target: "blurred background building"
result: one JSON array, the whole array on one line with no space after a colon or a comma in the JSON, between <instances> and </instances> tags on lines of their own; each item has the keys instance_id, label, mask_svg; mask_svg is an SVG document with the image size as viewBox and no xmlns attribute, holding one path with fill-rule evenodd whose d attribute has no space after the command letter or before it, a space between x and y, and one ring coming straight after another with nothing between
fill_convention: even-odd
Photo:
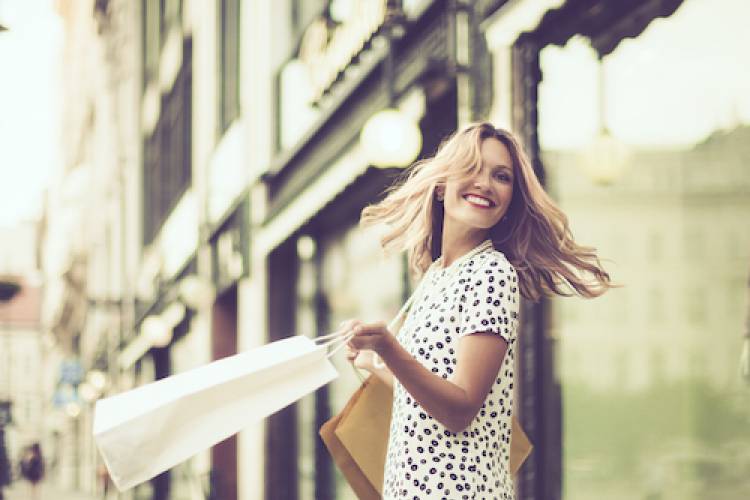
<instances>
[{"instance_id":1,"label":"blurred background building","mask_svg":"<svg viewBox=\"0 0 750 500\"><path fill-rule=\"evenodd\" d=\"M593 301L557 298L524 304L515 408L536 449L517 476L518 499L738 499L750 496L750 389L740 376L739 361L746 326L750 261L750 73L743 63L750 36L744 25L750 10L745 0L474 0L214 0L56 0L53 4L64 25L62 102L63 164L50 183L36 244L15 235L3 239L24 247L18 255L36 255L30 277L17 280L20 292L0 310L3 338L0 389L13 404L13 444L39 437L51 466L49 480L66 490L102 494L104 479L90 431L95 400L294 334L325 335L344 319L389 320L413 287L403 256L382 256L376 229L360 231L357 218L413 160L433 155L441 139L465 123L484 119L516 131L525 142L538 175L568 215L575 238L597 248L614 280L626 286ZM342 357L334 360L342 376L336 382L149 482L111 499L355 499L316 433L360 383Z\"/></svg>"},{"instance_id":2,"label":"blurred background building","mask_svg":"<svg viewBox=\"0 0 750 500\"><path fill-rule=\"evenodd\" d=\"M43 426L45 396L43 388L43 374L40 370L43 352L40 332L40 311L41 283L37 250L38 226L33 223L24 223L13 227L0 228L0 247L2 251L0 258L0 468L7 464L12 475L25 445L40 439ZM0 470L0 476L7 472Z\"/></svg>"}]
</instances>

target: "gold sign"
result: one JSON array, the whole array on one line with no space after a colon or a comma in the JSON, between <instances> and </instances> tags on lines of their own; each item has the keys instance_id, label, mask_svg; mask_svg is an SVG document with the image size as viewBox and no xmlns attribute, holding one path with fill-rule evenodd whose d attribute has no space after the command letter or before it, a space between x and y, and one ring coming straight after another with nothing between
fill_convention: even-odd
<instances>
[{"instance_id":1,"label":"gold sign","mask_svg":"<svg viewBox=\"0 0 750 500\"><path fill-rule=\"evenodd\" d=\"M331 31L324 18L318 18L306 29L301 42L298 56L308 69L312 88L311 97L313 102L319 100L325 91L331 86L338 76L350 63L353 57L363 50L364 45L380 27L385 19L387 0L352 0L355 4L351 15Z\"/></svg>"}]
</instances>

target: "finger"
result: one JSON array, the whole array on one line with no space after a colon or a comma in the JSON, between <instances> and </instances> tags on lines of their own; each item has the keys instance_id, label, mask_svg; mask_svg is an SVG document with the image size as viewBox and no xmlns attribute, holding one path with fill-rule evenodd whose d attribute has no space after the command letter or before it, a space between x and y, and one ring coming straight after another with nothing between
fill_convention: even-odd
<instances>
[{"instance_id":1,"label":"finger","mask_svg":"<svg viewBox=\"0 0 750 500\"><path fill-rule=\"evenodd\" d=\"M353 328L356 324L361 323L361 320L354 318L352 319L348 319L341 322L339 326L339 330L342 330L349 329Z\"/></svg>"},{"instance_id":2,"label":"finger","mask_svg":"<svg viewBox=\"0 0 750 500\"><path fill-rule=\"evenodd\" d=\"M386 330L382 325L378 323L372 324L360 324L353 327L352 330L355 336L361 336L382 335Z\"/></svg>"},{"instance_id":3,"label":"finger","mask_svg":"<svg viewBox=\"0 0 750 500\"><path fill-rule=\"evenodd\" d=\"M334 332L341 337L345 337L351 333L352 327L353 329L357 320L352 319L346 320L340 324L339 328Z\"/></svg>"},{"instance_id":4,"label":"finger","mask_svg":"<svg viewBox=\"0 0 750 500\"><path fill-rule=\"evenodd\" d=\"M358 352L362 347L360 343L362 341L356 337L358 336L354 336L348 341L347 345L351 347L351 349Z\"/></svg>"}]
</instances>

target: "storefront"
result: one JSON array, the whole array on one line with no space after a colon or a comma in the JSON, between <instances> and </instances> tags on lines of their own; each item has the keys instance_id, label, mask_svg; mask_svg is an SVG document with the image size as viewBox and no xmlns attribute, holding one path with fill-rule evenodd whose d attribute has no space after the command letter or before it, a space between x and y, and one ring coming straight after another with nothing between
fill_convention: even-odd
<instances>
[{"instance_id":1,"label":"storefront","mask_svg":"<svg viewBox=\"0 0 750 500\"><path fill-rule=\"evenodd\" d=\"M210 357L211 361L238 354L239 330L238 289L243 278L247 277L249 253L246 228L248 223L248 204L246 198L239 198L238 202L228 211L228 215L220 222L210 238L212 281L211 288L215 291L210 320ZM238 499L238 437L234 435L211 448L211 456L210 491L219 498L233 500Z\"/></svg>"},{"instance_id":2,"label":"storefront","mask_svg":"<svg viewBox=\"0 0 750 500\"><path fill-rule=\"evenodd\" d=\"M122 388L126 390L145 385L183 371L201 363L200 358L193 355L194 349L186 349L187 345L198 340L196 335L191 335L191 328L196 310L188 305L180 293L181 285L188 276L195 276L197 269L197 260L193 255L172 279L157 286L153 301L138 303L136 309L136 333L128 341L117 361L120 369L125 371L120 375ZM182 464L157 476L150 481L140 484L133 489L134 498L164 499L182 495L192 487L191 482L195 479L190 472L189 464Z\"/></svg>"},{"instance_id":3,"label":"storefront","mask_svg":"<svg viewBox=\"0 0 750 500\"><path fill-rule=\"evenodd\" d=\"M750 492L747 449L750 438L750 390L740 377L739 366L750 261L750 176L747 165L750 143L750 75L740 63L750 42L744 21L750 14L747 2L694 0L615 2L588 0L543 2L509 2L498 9L484 27L495 64L493 121L512 126L525 140L541 178L569 218L571 230L578 242L595 247L615 282L625 285L595 300L556 298L540 304L542 323L525 324L526 341L537 355L522 358L522 422L537 447L519 477L520 499L657 499L741 498Z\"/></svg>"},{"instance_id":4,"label":"storefront","mask_svg":"<svg viewBox=\"0 0 750 500\"><path fill-rule=\"evenodd\" d=\"M364 150L359 134L370 117L385 107L397 108L418 124L421 141L418 157L432 156L441 140L462 122L474 118L481 99L465 86L469 80L468 52L462 50L473 28L470 9L450 2L404 1L405 29L398 37L384 41L385 11L364 9L358 17L342 17L326 8L324 17L313 17L293 55L280 69L278 79L278 150L273 170L266 177L269 213L252 239L256 255L267 255L269 291L269 341L295 334L322 335L334 330L345 318L390 321L412 289L404 255L383 256L376 230L362 230L357 226L361 209L380 198L403 170L374 167ZM361 382L342 354L333 360L341 376L337 380L267 420L265 498L356 498L334 465L317 433L321 425L341 408ZM316 62L313 81L307 81L306 59ZM312 42L318 37L331 42L323 49ZM360 9L379 2L348 2ZM389 71L388 49L393 67ZM342 67L334 65L346 58Z\"/></svg>"}]
</instances>

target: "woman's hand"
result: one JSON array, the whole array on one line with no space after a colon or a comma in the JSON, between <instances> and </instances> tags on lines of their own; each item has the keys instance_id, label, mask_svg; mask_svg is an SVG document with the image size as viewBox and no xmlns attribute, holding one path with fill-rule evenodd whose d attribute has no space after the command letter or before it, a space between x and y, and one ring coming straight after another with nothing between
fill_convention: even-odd
<instances>
[{"instance_id":1,"label":"woman's hand","mask_svg":"<svg viewBox=\"0 0 750 500\"><path fill-rule=\"evenodd\" d=\"M375 367L376 354L380 354L383 350L388 348L395 339L384 323L381 322L366 324L358 320L349 320L342 323L339 330L343 336L353 335L346 346L347 350L347 359L357 367L364 369L372 373L377 369L383 367Z\"/></svg>"},{"instance_id":2,"label":"woman's hand","mask_svg":"<svg viewBox=\"0 0 750 500\"><path fill-rule=\"evenodd\" d=\"M374 350L355 347L355 345L359 345L361 339L355 340L353 337L346 345L347 355L347 359L356 367L367 371L371 374L377 377L391 389L393 389L394 381L393 374ZM362 325L362 321L354 320L343 322L339 330L342 335L352 334L356 328ZM395 337L390 336L395 342Z\"/></svg>"},{"instance_id":3,"label":"woman's hand","mask_svg":"<svg viewBox=\"0 0 750 500\"><path fill-rule=\"evenodd\" d=\"M355 367L362 369L374 374L376 369L374 362L375 362L375 353L370 350L364 350L358 349L352 346L351 342L348 342L345 347L347 360L352 363ZM361 321L353 319L342 322L338 331L342 336L346 336L352 333L355 328L361 324Z\"/></svg>"},{"instance_id":4,"label":"woman's hand","mask_svg":"<svg viewBox=\"0 0 750 500\"><path fill-rule=\"evenodd\" d=\"M347 345L352 349L357 351L368 350L381 354L393 344L395 338L391 332L387 329L387 325L383 322L369 323L363 323L357 320L353 320L345 326L344 335L348 335L353 334Z\"/></svg>"},{"instance_id":5,"label":"woman's hand","mask_svg":"<svg viewBox=\"0 0 750 500\"><path fill-rule=\"evenodd\" d=\"M367 371L370 373L376 373L375 359L376 353L370 350L358 350L353 348L348 344L346 345L347 355L347 360L352 363L356 367Z\"/></svg>"}]
</instances>

